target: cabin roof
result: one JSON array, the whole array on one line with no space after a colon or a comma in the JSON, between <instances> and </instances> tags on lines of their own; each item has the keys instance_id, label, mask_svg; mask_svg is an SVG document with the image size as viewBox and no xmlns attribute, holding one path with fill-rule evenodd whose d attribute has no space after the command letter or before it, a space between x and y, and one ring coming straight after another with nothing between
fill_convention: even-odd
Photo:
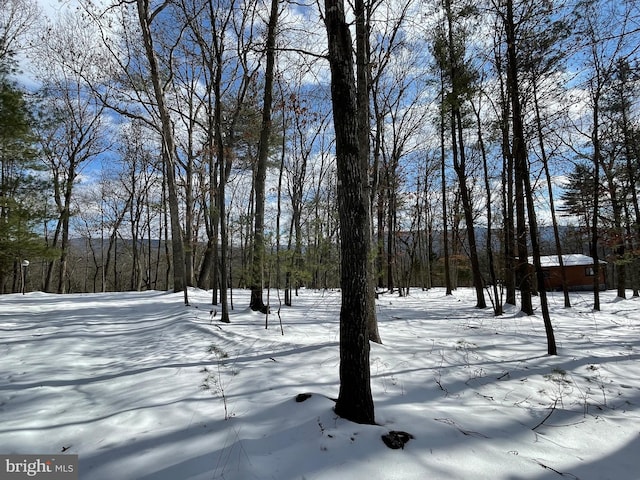
<instances>
[{"instance_id":1,"label":"cabin roof","mask_svg":"<svg viewBox=\"0 0 640 480\"><path fill-rule=\"evenodd\" d=\"M567 254L562 256L563 264L566 266L589 266L594 264L593 258L589 256L581 254ZM559 256L555 255L548 256L541 256L541 263L542 267L555 267L560 266ZM528 262L533 265L533 257L528 257ZM606 264L604 260L599 260L599 264Z\"/></svg>"}]
</instances>

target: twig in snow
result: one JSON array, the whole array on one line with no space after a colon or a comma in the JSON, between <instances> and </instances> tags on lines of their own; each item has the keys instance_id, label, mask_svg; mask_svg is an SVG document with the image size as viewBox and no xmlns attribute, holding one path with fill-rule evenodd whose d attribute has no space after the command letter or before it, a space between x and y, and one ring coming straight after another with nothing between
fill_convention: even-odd
<instances>
[{"instance_id":1,"label":"twig in snow","mask_svg":"<svg viewBox=\"0 0 640 480\"><path fill-rule=\"evenodd\" d=\"M464 429L454 421L448 418L435 418L434 420L454 427L464 435L473 437L478 438L491 438L479 432Z\"/></svg>"},{"instance_id":2,"label":"twig in snow","mask_svg":"<svg viewBox=\"0 0 640 480\"><path fill-rule=\"evenodd\" d=\"M574 480L578 480L580 479L576 476L570 473L565 472L561 472L549 466L544 464L538 460L534 459L535 462L539 465L544 468L552 471L556 473L561 476L566 476L576 479Z\"/></svg>"},{"instance_id":3,"label":"twig in snow","mask_svg":"<svg viewBox=\"0 0 640 480\"><path fill-rule=\"evenodd\" d=\"M535 427L532 428L532 431L534 431L539 427L552 415L556 408L558 401L558 399L557 398L554 402L554 403L549 412L542 421L538 423Z\"/></svg>"}]
</instances>

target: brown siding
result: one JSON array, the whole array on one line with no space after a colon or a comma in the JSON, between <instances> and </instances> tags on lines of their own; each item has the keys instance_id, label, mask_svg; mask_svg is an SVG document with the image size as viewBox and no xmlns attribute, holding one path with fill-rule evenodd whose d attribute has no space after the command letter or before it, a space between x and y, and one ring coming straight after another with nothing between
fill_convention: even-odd
<instances>
[{"instance_id":1,"label":"brown siding","mask_svg":"<svg viewBox=\"0 0 640 480\"><path fill-rule=\"evenodd\" d=\"M580 266L566 266L565 271L567 279L567 284L570 290L591 290L593 286L593 276L587 273L594 271L592 266L578 265ZM553 266L551 267L544 267L543 270L545 273L545 285L547 290L562 290L562 280L561 271L559 266ZM600 267L600 283L602 289L605 283L605 276L604 268Z\"/></svg>"}]
</instances>

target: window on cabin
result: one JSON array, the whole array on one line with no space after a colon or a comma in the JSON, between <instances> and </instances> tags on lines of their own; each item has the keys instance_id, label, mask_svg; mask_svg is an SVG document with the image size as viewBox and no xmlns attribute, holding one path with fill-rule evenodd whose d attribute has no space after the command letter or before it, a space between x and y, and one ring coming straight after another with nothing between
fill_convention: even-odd
<instances>
[{"instance_id":1,"label":"window on cabin","mask_svg":"<svg viewBox=\"0 0 640 480\"><path fill-rule=\"evenodd\" d=\"M585 276L591 277L595 275L593 267L586 267L585 270Z\"/></svg>"}]
</instances>

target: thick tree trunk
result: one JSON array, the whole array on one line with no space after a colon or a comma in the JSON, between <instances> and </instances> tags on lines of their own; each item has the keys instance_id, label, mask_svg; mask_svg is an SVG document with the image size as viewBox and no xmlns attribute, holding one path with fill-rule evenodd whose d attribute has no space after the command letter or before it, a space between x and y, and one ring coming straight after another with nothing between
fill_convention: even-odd
<instances>
[{"instance_id":1,"label":"thick tree trunk","mask_svg":"<svg viewBox=\"0 0 640 480\"><path fill-rule=\"evenodd\" d=\"M278 17L278 0L272 0L266 40L266 58L265 81L263 100L262 121L254 186L255 192L255 213L253 245L251 291L250 308L255 311L268 312L268 308L263 299L263 284L265 248L264 239L265 191L265 184L272 122L271 117L275 61L275 45Z\"/></svg>"},{"instance_id":2,"label":"thick tree trunk","mask_svg":"<svg viewBox=\"0 0 640 480\"><path fill-rule=\"evenodd\" d=\"M338 176L338 204L340 223L341 257L341 278L342 300L340 316L340 389L335 411L342 417L358 423L375 424L374 407L370 384L370 370L369 357L370 351L368 327L371 323L369 316L376 311L370 306L374 299L372 284L370 280L370 263L369 254L371 246L369 215L368 172L363 170L359 151L358 120L351 36L345 19L344 6L341 0L325 0L325 17L328 39L334 126L336 137L336 152Z\"/></svg>"},{"instance_id":3,"label":"thick tree trunk","mask_svg":"<svg viewBox=\"0 0 640 480\"><path fill-rule=\"evenodd\" d=\"M370 160L370 81L369 60L370 56L369 27L369 16L363 0L356 0L354 6L356 21L356 67L357 96L359 152L361 167L366 179L364 186L366 194L369 198L367 215L371 238L373 239L373 229L371 203L371 187L368 176ZM369 339L377 343L381 343L375 312L375 303L372 302L369 306L372 310L368 316L370 323L369 328ZM369 276L372 283L372 288L375 289L375 263L373 257L370 262L370 271Z\"/></svg>"}]
</instances>

